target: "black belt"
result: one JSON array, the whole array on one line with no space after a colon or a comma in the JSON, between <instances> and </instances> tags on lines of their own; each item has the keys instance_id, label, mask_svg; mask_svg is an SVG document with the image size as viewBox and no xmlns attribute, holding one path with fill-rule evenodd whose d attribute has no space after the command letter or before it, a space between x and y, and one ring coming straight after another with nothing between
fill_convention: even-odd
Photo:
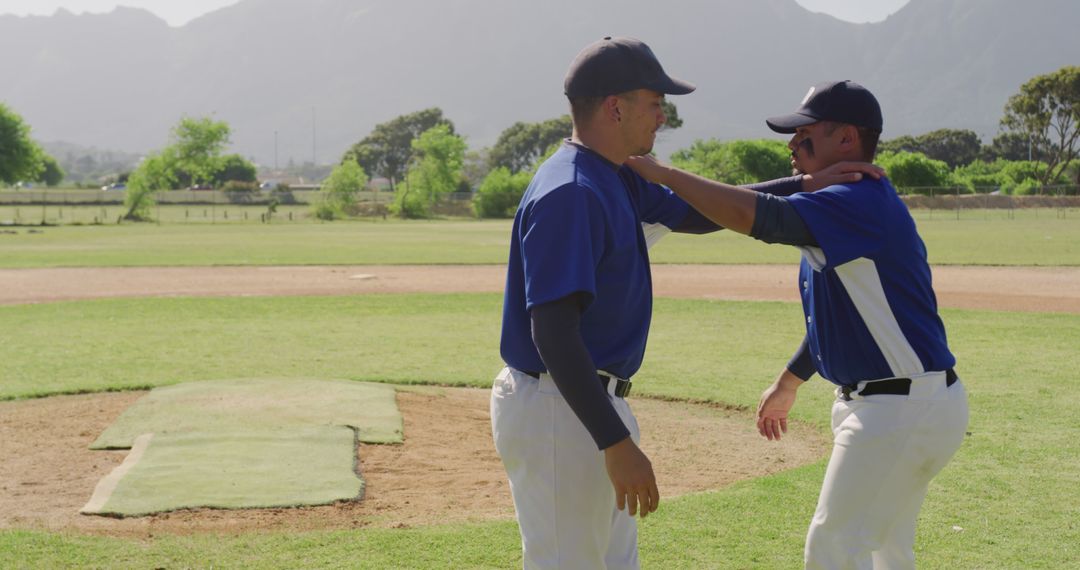
<instances>
[{"instance_id":1,"label":"black belt","mask_svg":"<svg viewBox=\"0 0 1080 570\"><path fill-rule=\"evenodd\" d=\"M891 378L891 379L876 381L867 383L862 390L857 390L857 386L841 386L842 396L844 400L849 401L853 399L852 394L859 396L865 396L882 394L897 395L909 395L912 381L910 378ZM946 377L946 386L948 387L954 384L959 378L953 369L951 368L945 371Z\"/></svg>"},{"instance_id":2,"label":"black belt","mask_svg":"<svg viewBox=\"0 0 1080 570\"><path fill-rule=\"evenodd\" d=\"M615 381L614 396L624 398L628 396L631 390L632 382L628 380L625 380L602 374L597 375L605 389L610 393L610 386L611 382ZM539 379L541 374L540 372L528 371L521 371L521 372L534 378Z\"/></svg>"}]
</instances>

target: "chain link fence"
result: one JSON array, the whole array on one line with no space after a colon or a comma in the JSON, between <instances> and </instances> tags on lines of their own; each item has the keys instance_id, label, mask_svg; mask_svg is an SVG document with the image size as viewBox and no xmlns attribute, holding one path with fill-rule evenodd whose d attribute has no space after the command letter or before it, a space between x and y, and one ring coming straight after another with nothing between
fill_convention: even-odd
<instances>
[{"instance_id":1,"label":"chain link fence","mask_svg":"<svg viewBox=\"0 0 1080 570\"><path fill-rule=\"evenodd\" d=\"M155 203L151 210L154 221L161 223L260 223L307 222L314 220L312 205L318 198L318 189L259 192L227 192L216 190L181 190L161 192L154 195ZM119 223L127 211L124 204L125 192L121 190L61 189L40 189L0 190L0 225L86 225ZM358 196L360 215L385 216L394 194L384 191L367 191Z\"/></svg>"},{"instance_id":2,"label":"chain link fence","mask_svg":"<svg viewBox=\"0 0 1080 570\"><path fill-rule=\"evenodd\" d=\"M1021 195L1009 194L996 187L910 187L898 189L902 199L915 216L940 219L951 218L957 219L986 218L1015 218L1019 212L1036 216L1042 214L1058 218L1080 218L1080 185L1057 185L1033 188Z\"/></svg>"}]
</instances>

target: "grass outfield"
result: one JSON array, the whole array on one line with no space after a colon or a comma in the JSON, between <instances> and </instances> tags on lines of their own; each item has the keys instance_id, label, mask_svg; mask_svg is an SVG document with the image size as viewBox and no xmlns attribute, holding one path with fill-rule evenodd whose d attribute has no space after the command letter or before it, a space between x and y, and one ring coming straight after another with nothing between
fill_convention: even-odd
<instances>
[{"instance_id":1,"label":"grass outfield","mask_svg":"<svg viewBox=\"0 0 1080 570\"><path fill-rule=\"evenodd\" d=\"M496 353L500 296L476 295L388 295L329 297L123 299L0 307L6 337L0 348L5 373L0 397L158 385L180 381L243 376L318 376L401 382L429 381L487 387L500 365ZM1080 556L1079 440L1075 437L1075 411L1080 404L1073 373L1080 364L1080 316L947 310L942 312L971 398L971 433L955 460L934 482L922 515L917 549L921 568L1074 568ZM205 567L506 568L520 565L519 540L513 522L423 528L228 535L161 536L142 541L19 530L0 531L0 567ZM704 399L750 407L799 341L800 311L795 304L658 299L647 362L634 385L639 394ZM793 568L801 565L802 542L825 467L822 462L716 491L669 500L641 526L641 552L646 568ZM819 379L804 388L792 415L826 431L830 395L827 384Z\"/></svg>"},{"instance_id":2,"label":"grass outfield","mask_svg":"<svg viewBox=\"0 0 1080 570\"><path fill-rule=\"evenodd\" d=\"M504 220L370 221L278 224L156 224L6 228L0 235L0 267L153 266L383 264L489 264L506 262L511 222ZM999 210L964 211L960 220L946 212L915 211L919 226L933 264L1080 266L1080 211L1062 217L1059 210L1017 210L1012 220ZM730 232L721 232L706 236L669 235L652 252L654 263L796 263L799 255L794 248L768 245Z\"/></svg>"}]
</instances>

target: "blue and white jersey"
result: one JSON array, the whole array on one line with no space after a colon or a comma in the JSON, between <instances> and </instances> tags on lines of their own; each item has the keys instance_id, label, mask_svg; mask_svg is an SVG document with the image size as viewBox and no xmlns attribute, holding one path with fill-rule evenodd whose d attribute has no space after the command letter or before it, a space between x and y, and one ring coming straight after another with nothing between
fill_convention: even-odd
<instances>
[{"instance_id":1,"label":"blue and white jersey","mask_svg":"<svg viewBox=\"0 0 1080 570\"><path fill-rule=\"evenodd\" d=\"M588 303L581 316L581 332L586 346L597 368L626 379L638 371L643 359L651 317L652 299L651 271L641 222L658 223L673 229L686 217L689 206L665 187L649 183L628 168L616 166L594 152L571 143L566 143L540 167L524 194L514 219L503 310L501 354L506 364L521 371L547 371L532 340L530 314L532 307L583 292Z\"/></svg>"},{"instance_id":2,"label":"blue and white jersey","mask_svg":"<svg viewBox=\"0 0 1080 570\"><path fill-rule=\"evenodd\" d=\"M852 385L865 380L904 377L930 371L941 371L953 367L956 360L948 349L945 330L938 313L925 246L906 207L887 179L867 179L850 185L837 185L812 193L798 193L787 198L817 241L818 247L804 247L800 273L800 287L810 351L819 374L838 385Z\"/></svg>"}]
</instances>

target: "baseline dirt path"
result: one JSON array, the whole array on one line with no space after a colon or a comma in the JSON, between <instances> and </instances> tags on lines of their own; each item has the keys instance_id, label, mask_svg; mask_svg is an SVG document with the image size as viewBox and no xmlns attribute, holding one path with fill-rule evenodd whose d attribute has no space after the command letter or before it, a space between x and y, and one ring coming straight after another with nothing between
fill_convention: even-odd
<instances>
[{"instance_id":1,"label":"baseline dirt path","mask_svg":"<svg viewBox=\"0 0 1080 570\"><path fill-rule=\"evenodd\" d=\"M506 279L503 265L449 266L335 266L108 268L0 269L0 305L113 297L156 296L226 296L327 295L409 292L421 293L500 292ZM1004 267L940 266L933 268L935 289L941 306L974 309L1080 313L1080 267ZM786 265L654 265L655 295L664 297L751 300L797 301L796 268Z\"/></svg>"}]
</instances>

